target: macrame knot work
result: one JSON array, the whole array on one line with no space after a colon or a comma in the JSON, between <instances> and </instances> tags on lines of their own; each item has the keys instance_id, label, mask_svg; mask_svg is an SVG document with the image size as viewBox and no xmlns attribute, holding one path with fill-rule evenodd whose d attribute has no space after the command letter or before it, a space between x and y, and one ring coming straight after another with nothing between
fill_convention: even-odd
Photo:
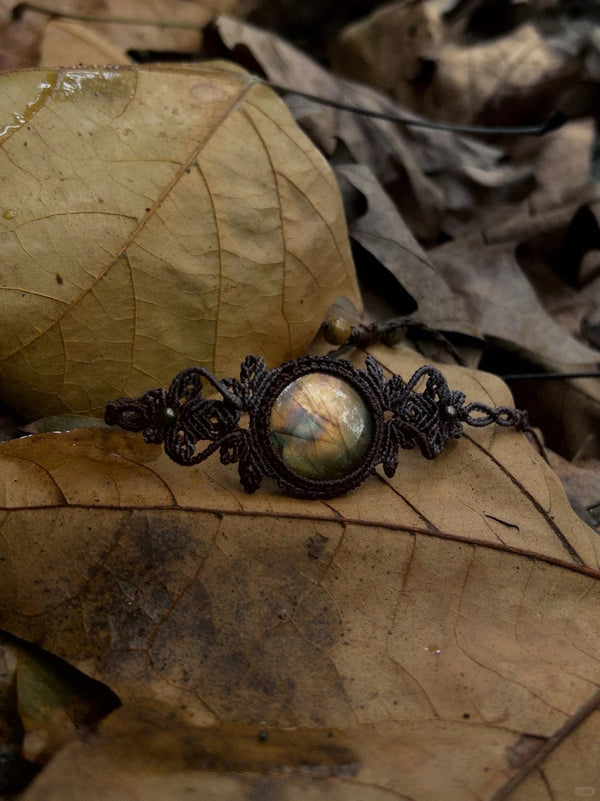
<instances>
[{"instance_id":1,"label":"macrame knot work","mask_svg":"<svg viewBox=\"0 0 600 801\"><path fill-rule=\"evenodd\" d=\"M271 477L289 494L313 499L334 497L359 486L380 463L389 478L397 470L399 449L419 448L425 459L437 458L450 439L461 438L464 425L479 427L494 424L528 430L527 412L509 407L491 407L478 401L466 404L464 392L450 389L441 371L430 365L421 366L406 382L397 374L387 379L378 361L369 355L362 371L346 360L312 356L302 357L269 371L263 359L250 354L241 365L240 378L217 379L201 366L185 369L176 376L168 389L151 389L138 399L123 398L107 403L105 421L131 431L142 431L145 442L163 444L167 455L182 466L198 465L218 450L222 464L237 463L241 484L248 494L260 488L263 477ZM215 389L220 397L204 397L205 387ZM248 416L247 426L239 425L243 414Z\"/></svg>"}]
</instances>

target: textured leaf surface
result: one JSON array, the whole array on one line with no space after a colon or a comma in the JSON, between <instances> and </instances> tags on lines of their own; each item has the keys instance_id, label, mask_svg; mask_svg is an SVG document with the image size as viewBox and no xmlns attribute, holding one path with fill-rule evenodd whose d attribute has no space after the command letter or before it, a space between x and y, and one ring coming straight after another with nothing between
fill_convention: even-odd
<instances>
[{"instance_id":1,"label":"textured leaf surface","mask_svg":"<svg viewBox=\"0 0 600 801\"><path fill-rule=\"evenodd\" d=\"M69 20L56 19L51 21L46 25L40 48L39 67L53 67L80 64L93 65L108 64L112 66L134 64L133 60L127 54L125 50L118 47L111 41L103 38L92 28L82 23Z\"/></svg>"},{"instance_id":2,"label":"textured leaf surface","mask_svg":"<svg viewBox=\"0 0 600 801\"><path fill-rule=\"evenodd\" d=\"M392 202L369 169L362 165L345 165L337 168L336 174L349 182L365 201L367 207L366 212L349 222L349 233L355 241L396 277L403 293L409 296L404 301L405 306L401 311L405 314L415 311L415 318L431 327L477 335L478 331L471 322L462 298L451 290L450 286L431 262L408 228ZM369 265L361 271L361 263L355 254L355 260L364 295L366 286L376 287L381 275L368 275ZM388 318L398 314L398 299L389 291L384 294L383 302L390 305L386 309ZM374 291L376 301L381 302L381 292ZM369 298L365 296L365 310L369 311ZM407 300L414 305L414 309L407 305ZM386 314L379 314L378 318L385 318Z\"/></svg>"},{"instance_id":3,"label":"textured leaf surface","mask_svg":"<svg viewBox=\"0 0 600 801\"><path fill-rule=\"evenodd\" d=\"M6 20L0 28L3 68L66 65L116 64L131 63L123 60L125 50L176 52L198 52L202 41L202 29L216 12L233 13L237 0L57 0L35 4L39 9L48 8L47 15L38 10L23 10L13 18L11 12L15 4L12 0L0 0L0 12ZM61 13L88 16L88 21L76 22L60 18ZM159 24L173 20L189 25L189 29ZM148 22L155 21L155 25L131 23L135 20ZM119 54L116 61L107 59L111 52ZM110 22L93 22L94 18L117 20ZM94 53L105 58L88 59ZM59 48L61 43L65 48L61 55ZM26 36L29 47L23 47ZM46 55L59 57L47 60ZM79 52L80 58L70 58Z\"/></svg>"},{"instance_id":4,"label":"textured leaf surface","mask_svg":"<svg viewBox=\"0 0 600 801\"><path fill-rule=\"evenodd\" d=\"M325 153L332 155L340 139L345 144L357 163L368 166L388 192L414 236L422 240L435 242L448 221L448 214L457 213L462 221L477 219L482 208L488 210L509 196L521 198L530 187L531 174L528 168L517 168L505 162L506 154L502 149L474 139L448 132L413 129L391 122L348 113L301 101L295 110L300 123ZM312 59L269 31L258 29L239 20L221 14L213 24L223 44L232 55L247 48L270 80L274 83L354 106L405 117L411 114L383 94L367 86L336 77Z\"/></svg>"},{"instance_id":5,"label":"textured leaf surface","mask_svg":"<svg viewBox=\"0 0 600 801\"><path fill-rule=\"evenodd\" d=\"M594 797L600 784L600 766L596 745L600 739L600 713L597 709L572 732L554 749L547 754L534 766L525 780L499 797L498 801L552 801L571 798L582 799Z\"/></svg>"},{"instance_id":6,"label":"textured leaf surface","mask_svg":"<svg viewBox=\"0 0 600 801\"><path fill-rule=\"evenodd\" d=\"M29 418L65 411L98 413L110 397L139 394L149 386L165 384L180 369L196 362L227 375L253 350L275 364L303 350L316 333L327 307L341 294L359 304L339 192L327 164L294 123L282 101L239 69L211 63L195 70L82 69L51 72L25 71L0 76L0 264L0 391L3 399Z\"/></svg>"},{"instance_id":7,"label":"textured leaf surface","mask_svg":"<svg viewBox=\"0 0 600 801\"><path fill-rule=\"evenodd\" d=\"M430 463L414 452L403 452L397 478L371 477L358 491L326 503L287 498L266 488L249 497L240 492L234 469L211 461L195 469L180 468L135 436L102 429L33 437L0 445L4 579L0 588L0 625L15 635L36 642L109 685L127 706L168 704L176 731L158 741L151 715L141 737L116 733L108 723L97 745L73 745L72 757L82 778L90 758L106 778L106 793L93 778L78 788L79 795L96 799L116 798L113 788L146 775L151 754L165 795L180 799L192 780L215 798L255 798L260 781L278 797L298 798L310 788L319 797L464 801L465 795L486 799L525 773L529 760L594 697L600 681L599 588L600 541L571 511L558 480L521 434L492 427L471 432ZM451 386L464 388L469 398L499 404L511 401L503 384L493 377L459 368L444 368ZM55 770L32 787L30 799L57 797L74 783L59 761ZM385 366L406 376L420 363L414 353L378 348L372 351ZM269 728L270 759L252 750L259 725ZM282 727L297 726L297 744L287 743ZM305 764L322 771L312 778ZM313 761L304 761L309 742Z\"/></svg>"},{"instance_id":8,"label":"textured leaf surface","mask_svg":"<svg viewBox=\"0 0 600 801\"><path fill-rule=\"evenodd\" d=\"M471 315L472 319L484 336L509 343L512 349L526 351L531 359L539 360L557 370L566 370L578 364L590 364L598 359L598 352L572 336L551 317L538 296L534 287L520 268L516 255L516 242L509 242L487 245L480 234L448 243L429 251L428 255L446 281L463 300Z\"/></svg>"},{"instance_id":9,"label":"textured leaf surface","mask_svg":"<svg viewBox=\"0 0 600 801\"><path fill-rule=\"evenodd\" d=\"M335 49L334 62L337 71L351 78L362 80L390 94L400 103L426 116L456 122L486 119L497 124L538 114L541 122L552 108L552 100L577 72L578 65L549 46L533 25L524 25L503 36L494 37L490 41L467 46L460 42L453 42L450 29L444 27L439 9L428 3L406 4L398 1L375 10L371 15L348 27L342 34ZM435 69L425 67L427 61L435 65Z\"/></svg>"}]
</instances>

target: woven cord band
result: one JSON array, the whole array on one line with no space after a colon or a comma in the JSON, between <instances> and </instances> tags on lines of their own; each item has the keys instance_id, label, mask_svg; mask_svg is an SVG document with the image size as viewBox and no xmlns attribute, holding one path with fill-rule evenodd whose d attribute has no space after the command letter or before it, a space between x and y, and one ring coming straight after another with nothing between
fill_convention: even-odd
<instances>
[{"instance_id":1,"label":"woven cord band","mask_svg":"<svg viewBox=\"0 0 600 801\"><path fill-rule=\"evenodd\" d=\"M363 371L344 360L327 357L302 357L269 371L261 357L247 356L241 367L240 378L217 379L206 368L194 367L181 371L167 389L152 389L137 399L123 398L107 403L105 421L131 431L142 431L146 443L163 443L167 455L175 462L188 466L198 464L219 450L222 464L237 463L241 482L247 493L257 490L264 476L272 476L287 493L310 498L334 497L360 485L379 463L390 478L397 470L399 449L419 448L425 459L437 458L450 440L463 436L463 425L481 427L493 424L530 432L527 412L507 406L492 407L480 402L465 403L464 392L450 389L440 369L427 365L418 368L406 383L398 374L386 379L380 364L369 355ZM272 411L301 381L317 383L335 382L334 397L346 394L360 414L359 459L345 451L349 434L340 428L342 424L326 406L302 410L301 433L286 429L279 435L272 431ZM319 465L298 469L286 451L290 442L321 456L325 451L333 466L331 475L318 473ZM339 454L329 455L331 432L340 438ZM204 385L214 388L220 397L203 397ZM319 433L328 425L326 446L319 439ZM248 427L240 426L241 415L248 414ZM298 416L298 401L294 400L294 416ZM340 417L347 417L346 408L342 408Z\"/></svg>"}]
</instances>

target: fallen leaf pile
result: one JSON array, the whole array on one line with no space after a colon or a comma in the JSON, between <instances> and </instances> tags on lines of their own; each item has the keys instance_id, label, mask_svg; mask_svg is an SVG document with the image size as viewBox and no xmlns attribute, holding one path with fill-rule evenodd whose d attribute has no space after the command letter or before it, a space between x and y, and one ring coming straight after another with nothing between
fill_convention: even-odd
<instances>
[{"instance_id":1,"label":"fallen leaf pile","mask_svg":"<svg viewBox=\"0 0 600 801\"><path fill-rule=\"evenodd\" d=\"M596 372L600 361L598 189L592 182L595 133L589 104L598 88L597 31L548 4L495 4L507 14L490 14L491 2L357 3L336 14L310 4L290 17L286 2L63 0L47 12L0 2L0 398L14 413L3 429L25 435L0 444L0 798L27 801L334 799L338 801L564 801L600 793L600 468L600 386L597 378L515 379L510 387L549 447L548 463L529 436L496 426L469 429L432 462L404 450L394 479L377 470L358 490L324 502L285 497L269 480L253 496L242 493L235 467L211 460L183 469L137 435L105 427L99 419L107 400L168 384L177 371L194 363L235 378L244 355L255 352L273 365L308 351L325 352L320 326L334 308L353 322L405 317L412 342L349 349L343 356L362 368L367 351L390 373L408 376L426 360L439 361L451 387L492 406L514 404L498 374ZM542 123L559 109L569 118L563 126L540 137L479 137L355 114L294 94L294 90L390 116L505 125ZM450 365L452 351L470 367Z\"/></svg>"}]
</instances>

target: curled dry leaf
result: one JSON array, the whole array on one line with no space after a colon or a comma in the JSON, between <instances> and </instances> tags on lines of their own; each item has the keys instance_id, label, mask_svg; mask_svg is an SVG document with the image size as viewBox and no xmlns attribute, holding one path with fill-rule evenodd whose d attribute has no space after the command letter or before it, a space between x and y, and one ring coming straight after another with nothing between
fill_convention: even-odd
<instances>
[{"instance_id":1,"label":"curled dry leaf","mask_svg":"<svg viewBox=\"0 0 600 801\"><path fill-rule=\"evenodd\" d=\"M518 137L510 147L510 159L517 164L529 165L534 169L535 185L523 204L524 210L531 216L569 204L583 204L593 192L590 187L589 179L592 168L592 158L595 130L593 118L587 118L566 123L560 129L546 134L542 137Z\"/></svg>"},{"instance_id":2,"label":"curled dry leaf","mask_svg":"<svg viewBox=\"0 0 600 801\"><path fill-rule=\"evenodd\" d=\"M275 364L302 351L313 338L329 305L342 294L360 306L341 201L335 179L324 159L295 124L281 100L241 70L221 63L180 70L94 69L19 72L0 76L0 118L5 126L0 142L0 302L0 388L2 399L30 418L67 411L99 413L110 397L141 394L149 385L167 384L174 373L194 362L224 375L236 370L246 353L257 352Z\"/></svg>"},{"instance_id":3,"label":"curled dry leaf","mask_svg":"<svg viewBox=\"0 0 600 801\"><path fill-rule=\"evenodd\" d=\"M34 66L39 63L40 49L40 43L47 20L47 15L38 13L30 13L16 20L12 18L12 10L15 4L12 0L0 0L0 70L8 70Z\"/></svg>"},{"instance_id":4,"label":"curled dry leaf","mask_svg":"<svg viewBox=\"0 0 600 801\"><path fill-rule=\"evenodd\" d=\"M570 462L550 450L548 456L550 464L561 479L573 507L589 525L596 528L600 532L600 458L585 457ZM590 442L590 447L598 444Z\"/></svg>"},{"instance_id":5,"label":"curled dry leaf","mask_svg":"<svg viewBox=\"0 0 600 801\"><path fill-rule=\"evenodd\" d=\"M462 298L452 291L443 277L429 259L404 222L393 203L375 177L365 165L350 165L339 166L335 173L350 183L365 199L367 211L349 223L349 232L352 238L377 259L398 281L403 291L409 295L415 307L414 318L436 329L460 332L476 336L477 331L469 320ZM395 297L387 297L383 300L389 304L388 317L400 313L394 305ZM360 264L356 265L361 278Z\"/></svg>"},{"instance_id":6,"label":"curled dry leaf","mask_svg":"<svg viewBox=\"0 0 600 801\"><path fill-rule=\"evenodd\" d=\"M35 30L42 44L42 52L47 46L46 39L49 35L51 42L58 43L62 40L70 49L74 44L68 34L71 23L60 18L61 13L103 18L113 18L118 22L107 22L79 21L76 29L69 33L82 44L90 41L103 49L174 52L198 52L202 41L202 29L217 12L232 13L237 5L237 0L100 0L43 0L36 5L50 9L48 14L27 10L17 19L7 23L7 33L17 36L27 30ZM60 52L56 51L60 61L51 60L52 66L69 64L124 63L120 61L71 61L60 57ZM22 56L18 66L38 66L40 62L36 59L24 60ZM142 24L120 23L122 19L149 21L156 24ZM163 23L175 20L180 26L171 26ZM47 31L46 24L53 30ZM68 28L63 29L64 22Z\"/></svg>"},{"instance_id":7,"label":"curled dry leaf","mask_svg":"<svg viewBox=\"0 0 600 801\"><path fill-rule=\"evenodd\" d=\"M531 190L526 197L519 200L507 198L507 202L483 210L478 219L479 227L487 244L514 243L535 245L537 255L543 254L545 275L540 283L545 295L549 294L545 284L553 284L551 265L575 285L582 255L592 247L588 215L597 200L597 192L589 177L593 167L592 160L594 129L593 119L585 119L567 123L558 130L539 137L517 137L508 147L510 161L516 166L529 167L533 178ZM474 233L472 224L462 222L460 214L447 230L457 238L468 236ZM556 265L561 256L565 265Z\"/></svg>"},{"instance_id":8,"label":"curled dry leaf","mask_svg":"<svg viewBox=\"0 0 600 801\"><path fill-rule=\"evenodd\" d=\"M491 41L467 46L451 39L434 4L422 1L414 3L397 2L387 5L344 30L334 51L334 70L347 77L364 81L388 93L399 103L425 116L457 123L481 121L499 125L523 122L542 123L553 110L553 104L562 91L578 80L581 66L577 58L567 59L551 49L533 25L524 25L507 35L495 38Z\"/></svg>"},{"instance_id":9,"label":"curled dry leaf","mask_svg":"<svg viewBox=\"0 0 600 801\"><path fill-rule=\"evenodd\" d=\"M596 378L577 378L550 381L520 380L514 382L515 397L521 405L528 404L529 408L536 411L532 416L536 424L544 431L544 435L549 445L567 459L572 459L600 429L600 381ZM592 370L597 371L598 355L590 366ZM594 455L598 457L597 445ZM547 364L542 363L543 367L547 368Z\"/></svg>"},{"instance_id":10,"label":"curled dry leaf","mask_svg":"<svg viewBox=\"0 0 600 801\"><path fill-rule=\"evenodd\" d=\"M540 301L533 286L519 265L515 253L517 242L487 244L479 234L470 237L447 243L429 251L428 255L446 281L463 299L473 322L485 337L501 341L528 353L533 360L542 361L556 370L573 369L573 365L594 363L599 353L573 337L552 318Z\"/></svg>"},{"instance_id":11,"label":"curled dry leaf","mask_svg":"<svg viewBox=\"0 0 600 801\"><path fill-rule=\"evenodd\" d=\"M172 727L188 728L188 735L157 732L151 718L141 735L122 740L108 721L97 745L105 787L84 768L94 756L94 741L70 751L77 772L60 762L32 788L27 800L77 796L106 801L118 785L147 787L148 753L169 764L174 788L188 780L213 789L213 798L242 799L271 786L276 797L297 798L310 787L324 799L384 799L391 793L419 801L465 801L465 782L471 795L487 800L526 770L525 754L533 754L577 716L600 684L600 564L600 540L571 510L558 480L521 433L494 427L472 430L430 463L413 451L403 452L397 477L387 480L380 472L351 494L326 502L302 501L264 489L249 497L240 491L235 470L212 460L189 470L169 462L157 446L144 446L139 436L101 430L37 436L0 445L4 578L0 588L0 626L17 636L35 641L111 687L128 708L169 706ZM469 398L498 404L511 403L505 386L495 377L459 368L444 368L451 386L463 388ZM386 368L407 376L419 363L414 352L377 347L372 352ZM258 725L266 727L268 751L257 751ZM294 743L282 729L297 726ZM587 744L598 755L597 741Z\"/></svg>"},{"instance_id":12,"label":"curled dry leaf","mask_svg":"<svg viewBox=\"0 0 600 801\"><path fill-rule=\"evenodd\" d=\"M344 143L357 163L368 166L377 177L397 206L413 234L421 240L437 241L447 212L460 213L462 220L476 218L481 208L488 208L508 198L521 198L530 188L530 170L500 163L504 156L503 150L454 133L408 128L386 120L371 118L304 102L299 122L320 148L331 157L339 139ZM234 59L249 50L251 58L274 83L327 98L331 100L374 111L410 117L411 113L401 108L383 94L368 87L337 77L275 35L223 15L214 22L214 30L218 36L219 53L224 48Z\"/></svg>"},{"instance_id":13,"label":"curled dry leaf","mask_svg":"<svg viewBox=\"0 0 600 801\"><path fill-rule=\"evenodd\" d=\"M446 33L440 8L433 2L392 2L385 4L362 19L347 26L342 32L332 48L332 63L334 71L345 76L368 84L388 93L404 106L415 108L418 93L423 91L423 81L427 81L438 60Z\"/></svg>"},{"instance_id":14,"label":"curled dry leaf","mask_svg":"<svg viewBox=\"0 0 600 801\"><path fill-rule=\"evenodd\" d=\"M49 22L45 27L41 47L39 66L44 67L52 67L83 64L90 65L126 65L134 63L124 50L98 34L91 26L70 20L56 19Z\"/></svg>"},{"instance_id":15,"label":"curled dry leaf","mask_svg":"<svg viewBox=\"0 0 600 801\"><path fill-rule=\"evenodd\" d=\"M80 737L119 704L118 699L103 685L90 679L53 657L21 643L12 643L3 637L1 641L4 649L13 648L16 653L17 663L15 687L19 718L25 735L23 746L26 758L31 762L44 763L65 744L76 737L79 730Z\"/></svg>"},{"instance_id":16,"label":"curled dry leaf","mask_svg":"<svg viewBox=\"0 0 600 801\"><path fill-rule=\"evenodd\" d=\"M582 206L576 214L577 204L573 202L539 214L518 214L503 224L486 226L482 235L472 233L467 237L431 250L427 254L446 281L464 301L473 322L487 339L507 352L505 356L496 355L495 370L509 374L519 372L517 365L521 360L521 372L548 372L596 371L600 356L592 341L588 345L579 334L580 323L596 306L600 279L592 274L579 286L585 255L593 251L599 240L591 206ZM600 423L600 382L592 377L549 381L519 380L512 386L518 405L529 409L532 421L542 429L550 447L570 459Z\"/></svg>"},{"instance_id":17,"label":"curled dry leaf","mask_svg":"<svg viewBox=\"0 0 600 801\"><path fill-rule=\"evenodd\" d=\"M529 217L529 223L523 218L522 245L518 250L518 264L525 275L520 280L529 282L539 299L538 308L529 316L533 326L529 331L529 361L546 370L576 371L581 369L597 373L600 360L600 342L586 335L586 322L598 313L598 299L600 287L600 275L593 269L595 249L600 241L592 209L598 204L593 202L578 208L570 204L570 214L561 220L562 212L569 210L569 205L560 207L548 215L542 214ZM532 418L543 430L549 445L570 459L577 453L592 433L600 429L600 380L592 378L547 381L515 381L514 390L518 403L532 410ZM549 223L535 233L536 220ZM507 363L502 369L510 373L517 372ZM514 240L508 247L508 252L515 252L516 244ZM578 358L584 346L589 355ZM577 343L577 351L572 350L572 343ZM544 318L553 322L544 324ZM526 237L527 226L531 230Z\"/></svg>"},{"instance_id":18,"label":"curled dry leaf","mask_svg":"<svg viewBox=\"0 0 600 801\"><path fill-rule=\"evenodd\" d=\"M85 736L104 717L119 704L118 699L103 685L90 679L62 661L28 644L10 637L4 632L0 632L0 752L2 756L0 775L0 792L3 798L12 798L28 784L43 764L76 736Z\"/></svg>"}]
</instances>

